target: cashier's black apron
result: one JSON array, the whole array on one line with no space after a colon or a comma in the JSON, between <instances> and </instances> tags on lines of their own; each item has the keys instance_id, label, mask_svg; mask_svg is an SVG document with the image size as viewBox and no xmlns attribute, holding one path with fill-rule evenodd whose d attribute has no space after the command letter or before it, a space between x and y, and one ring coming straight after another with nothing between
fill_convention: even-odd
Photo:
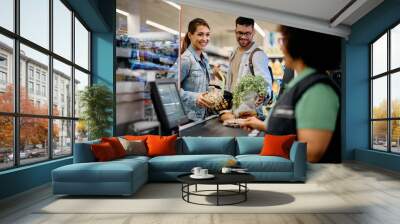
<instances>
[{"instance_id":1,"label":"cashier's black apron","mask_svg":"<svg viewBox=\"0 0 400 224\"><path fill-rule=\"evenodd\" d=\"M297 135L297 131L295 113L295 107L297 102L309 88L318 83L326 84L332 87L340 98L340 91L338 86L325 74L315 73L306 77L297 83L296 85L289 89L279 98L270 114L267 127L266 134L279 135L286 135L293 134ZM324 155L319 162L322 163L339 163L341 160L341 156L340 121L340 108L337 117L335 129L329 145Z\"/></svg>"}]
</instances>

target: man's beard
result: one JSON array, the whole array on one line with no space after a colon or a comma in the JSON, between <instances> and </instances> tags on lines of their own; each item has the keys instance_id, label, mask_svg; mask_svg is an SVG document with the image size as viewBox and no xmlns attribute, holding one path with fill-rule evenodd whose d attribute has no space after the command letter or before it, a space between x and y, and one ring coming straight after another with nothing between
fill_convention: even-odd
<instances>
[{"instance_id":1,"label":"man's beard","mask_svg":"<svg viewBox=\"0 0 400 224\"><path fill-rule=\"evenodd\" d=\"M251 42L250 40L240 40L240 38L238 42L241 47L245 48L249 46Z\"/></svg>"}]
</instances>

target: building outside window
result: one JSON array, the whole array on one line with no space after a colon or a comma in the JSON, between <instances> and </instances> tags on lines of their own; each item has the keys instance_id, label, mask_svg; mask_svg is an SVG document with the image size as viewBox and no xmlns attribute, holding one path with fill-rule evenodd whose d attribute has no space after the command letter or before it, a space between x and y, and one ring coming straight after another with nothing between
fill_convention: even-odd
<instances>
[{"instance_id":1,"label":"building outside window","mask_svg":"<svg viewBox=\"0 0 400 224\"><path fill-rule=\"evenodd\" d=\"M371 118L370 122L371 126L371 149L376 150L394 153L400 153L400 89L397 87L400 86L400 24L395 25L397 26L392 27L370 44L371 60L371 73L370 77L371 87Z\"/></svg>"},{"instance_id":2,"label":"building outside window","mask_svg":"<svg viewBox=\"0 0 400 224\"><path fill-rule=\"evenodd\" d=\"M72 88L62 88L57 84L59 79L63 79L65 85L82 85L81 79L89 79L91 74L90 67L90 33L85 24L77 18L74 11L61 0L36 0L34 1L19 1L18 13L12 12L15 21L19 21L15 30L19 30L20 34L11 36L9 32L15 32L0 24L7 32L0 28L0 84L4 84L14 87L3 91L0 87L0 97L7 96L8 101L0 101L0 122L4 131L0 133L0 148L5 159L0 161L0 171L28 164L36 163L60 157L72 155L74 139L87 140L85 127L76 128L79 114L74 114L71 108L54 109L53 113L49 110L51 96L55 104L59 94L63 94L64 105L71 105L79 101L78 91L72 92ZM13 80L15 65L20 67L17 77L20 81L20 93L18 98L14 99L15 84ZM15 1L6 1L1 3L2 7L12 9ZM50 83L49 78L53 78L53 89L47 94ZM52 54L57 55L63 59L58 64ZM21 109L18 113L13 110L15 104ZM33 139L31 134L33 131L40 133ZM79 73L78 79L73 80L73 73ZM18 55L19 61L13 61L14 53ZM17 125L18 133L14 134L14 125ZM52 41L53 49L49 48ZM52 23L52 30L48 27ZM12 108L7 111L3 108ZM87 81L84 85L90 85ZM43 13L37 14L38 10ZM73 61L72 55L76 56ZM19 46L14 46L15 42Z\"/></svg>"}]
</instances>

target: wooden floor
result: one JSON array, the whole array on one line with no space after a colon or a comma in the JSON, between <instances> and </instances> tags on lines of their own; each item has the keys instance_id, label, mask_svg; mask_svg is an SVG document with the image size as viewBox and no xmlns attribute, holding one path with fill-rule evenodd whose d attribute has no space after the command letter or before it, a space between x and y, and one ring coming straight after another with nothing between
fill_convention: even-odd
<instances>
[{"instance_id":1,"label":"wooden floor","mask_svg":"<svg viewBox=\"0 0 400 224\"><path fill-rule=\"evenodd\" d=\"M247 224L264 223L272 224L277 223L302 223L306 224L321 223L359 223L400 224L400 174L391 172L357 163L345 163L334 165L310 165L308 175L308 183L317 183L350 203L351 201L362 202L366 205L360 213L352 214L149 214L36 214L32 212L38 208L54 200L49 185L40 187L31 191L7 199L0 202L0 223L25 223L29 224L76 223L92 224L96 223L113 224L155 224L159 223L164 224L208 224L218 224L223 223L234 224L243 223Z\"/></svg>"}]
</instances>

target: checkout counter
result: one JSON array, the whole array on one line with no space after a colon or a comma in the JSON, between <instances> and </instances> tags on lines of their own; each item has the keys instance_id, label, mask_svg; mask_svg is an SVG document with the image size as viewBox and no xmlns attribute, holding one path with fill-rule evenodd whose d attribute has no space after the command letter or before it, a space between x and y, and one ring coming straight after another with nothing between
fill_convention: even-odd
<instances>
[{"instance_id":1,"label":"checkout counter","mask_svg":"<svg viewBox=\"0 0 400 224\"><path fill-rule=\"evenodd\" d=\"M240 128L237 128L225 126L219 121L217 115L213 115L203 120L190 123L179 127L179 136L183 137L184 136L196 136L213 137L230 136L234 137L241 136L249 136L249 132L246 131ZM256 136L263 136L263 133L260 133Z\"/></svg>"},{"instance_id":2,"label":"checkout counter","mask_svg":"<svg viewBox=\"0 0 400 224\"><path fill-rule=\"evenodd\" d=\"M241 136L263 136L263 133L250 133L238 127L232 127L224 126L218 119L217 115L210 116L203 120L189 123L189 120L186 115L184 110L182 101L181 101L179 92L176 85L175 80L161 80L154 82L150 82L150 88L151 96L158 119L160 123L160 135L168 135L177 133L181 136L215 136L213 137L230 136L234 137Z\"/></svg>"}]
</instances>

